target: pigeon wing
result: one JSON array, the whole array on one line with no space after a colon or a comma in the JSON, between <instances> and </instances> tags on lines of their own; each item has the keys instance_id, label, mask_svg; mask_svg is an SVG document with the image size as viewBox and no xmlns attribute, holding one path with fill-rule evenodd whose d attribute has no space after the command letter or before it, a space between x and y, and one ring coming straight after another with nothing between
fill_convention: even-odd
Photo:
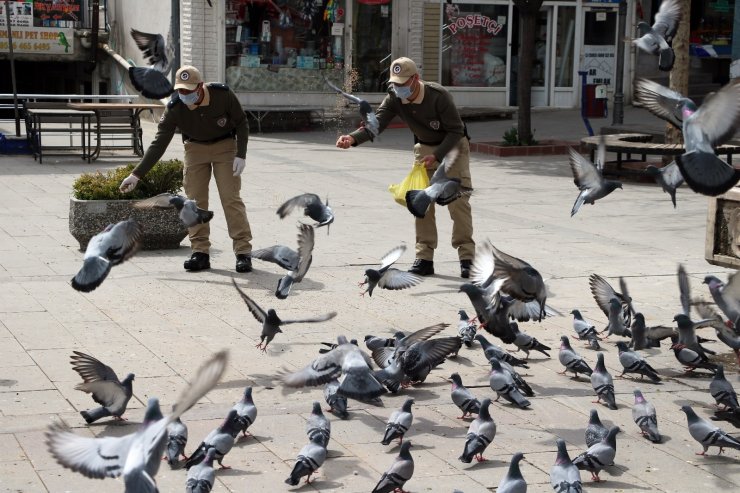
<instances>
[{"instance_id":1,"label":"pigeon wing","mask_svg":"<svg viewBox=\"0 0 740 493\"><path fill-rule=\"evenodd\" d=\"M162 208L171 208L175 206L169 201L176 195L169 193L162 193L150 198L141 200L135 201L133 205L134 207L139 209Z\"/></svg>"},{"instance_id":2,"label":"pigeon wing","mask_svg":"<svg viewBox=\"0 0 740 493\"><path fill-rule=\"evenodd\" d=\"M720 145L733 137L740 124L740 79L735 79L717 92L711 97L706 99L698 111L694 121L698 124L713 146Z\"/></svg>"},{"instance_id":3,"label":"pigeon wing","mask_svg":"<svg viewBox=\"0 0 740 493\"><path fill-rule=\"evenodd\" d=\"M440 323L420 329L404 337L400 342L398 346L401 348L405 349L415 342L427 340L439 333L450 325L446 323Z\"/></svg>"},{"instance_id":4,"label":"pigeon wing","mask_svg":"<svg viewBox=\"0 0 740 493\"><path fill-rule=\"evenodd\" d=\"M315 243L314 239L315 235L313 226L305 224L300 225L300 232L298 236L298 249L299 263L297 271L295 275L295 282L300 282L308 271L312 261L312 253Z\"/></svg>"},{"instance_id":5,"label":"pigeon wing","mask_svg":"<svg viewBox=\"0 0 740 493\"><path fill-rule=\"evenodd\" d=\"M62 425L56 424L50 426L46 434L46 441L49 451L59 464L71 470L90 478L101 479L107 477L117 477L122 474L125 462L132 444L136 437L135 433L119 437L104 437L96 438L78 436Z\"/></svg>"},{"instance_id":6,"label":"pigeon wing","mask_svg":"<svg viewBox=\"0 0 740 493\"><path fill-rule=\"evenodd\" d=\"M306 207L313 203L322 203L318 195L310 193L306 193L292 198L284 202L278 209L276 213L280 216L281 219L285 217L292 212L295 207Z\"/></svg>"},{"instance_id":7,"label":"pigeon wing","mask_svg":"<svg viewBox=\"0 0 740 493\"><path fill-rule=\"evenodd\" d=\"M677 0L663 0L655 17L653 27L654 31L664 38L668 39L672 38L676 31L682 15L679 3Z\"/></svg>"},{"instance_id":8,"label":"pigeon wing","mask_svg":"<svg viewBox=\"0 0 740 493\"><path fill-rule=\"evenodd\" d=\"M652 81L647 79L638 79L635 84L634 94L636 99L643 104L645 108L660 118L665 120L677 127L679 130L683 130L683 122L681 109L683 102L687 99L679 93Z\"/></svg>"},{"instance_id":9,"label":"pigeon wing","mask_svg":"<svg viewBox=\"0 0 740 493\"><path fill-rule=\"evenodd\" d=\"M389 269L384 272L378 283L378 287L390 290L396 290L405 289L417 285L422 282L423 277L413 273L396 269Z\"/></svg>"},{"instance_id":10,"label":"pigeon wing","mask_svg":"<svg viewBox=\"0 0 740 493\"><path fill-rule=\"evenodd\" d=\"M602 277L596 274L592 274L589 278L589 282L592 294L597 304L608 317L609 312L609 301L613 298L617 298L624 307L624 300L622 295L616 292L608 282Z\"/></svg>"},{"instance_id":11,"label":"pigeon wing","mask_svg":"<svg viewBox=\"0 0 740 493\"><path fill-rule=\"evenodd\" d=\"M570 165L575 184L576 184L580 190L596 188L600 187L603 181L603 177L599 172L594 164L572 148L570 148Z\"/></svg>"},{"instance_id":12,"label":"pigeon wing","mask_svg":"<svg viewBox=\"0 0 740 493\"><path fill-rule=\"evenodd\" d=\"M174 88L169 80L163 73L153 68L145 67L129 67L128 71L130 80L135 89L140 92L143 96L153 99L162 99L168 96L174 92Z\"/></svg>"},{"instance_id":13,"label":"pigeon wing","mask_svg":"<svg viewBox=\"0 0 740 493\"><path fill-rule=\"evenodd\" d=\"M680 293L680 297L681 305L683 310L683 314L690 316L690 288L688 276L683 265L679 263L677 274Z\"/></svg>"},{"instance_id":14,"label":"pigeon wing","mask_svg":"<svg viewBox=\"0 0 740 493\"><path fill-rule=\"evenodd\" d=\"M315 386L324 384L340 376L342 367L341 362L347 349L339 347L316 358L311 364L296 372L282 375L282 380L285 386L297 388L308 386Z\"/></svg>"},{"instance_id":15,"label":"pigeon wing","mask_svg":"<svg viewBox=\"0 0 740 493\"><path fill-rule=\"evenodd\" d=\"M381 257L381 265L379 270L383 270L391 265L396 262L405 251L407 247L404 245L399 245L388 252Z\"/></svg>"},{"instance_id":16,"label":"pigeon wing","mask_svg":"<svg viewBox=\"0 0 740 493\"><path fill-rule=\"evenodd\" d=\"M73 351L70 362L73 368L82 378L85 383L100 381L108 381L118 383L120 386L120 381L116 374L112 368L93 357L84 353L77 351Z\"/></svg>"},{"instance_id":17,"label":"pigeon wing","mask_svg":"<svg viewBox=\"0 0 740 493\"><path fill-rule=\"evenodd\" d=\"M243 300L246 304L249 310L253 315L257 321L263 324L267 316L266 312L255 302L250 298L244 292L237 284L234 278L232 278L232 282L234 286L239 293Z\"/></svg>"},{"instance_id":18,"label":"pigeon wing","mask_svg":"<svg viewBox=\"0 0 740 493\"><path fill-rule=\"evenodd\" d=\"M160 72L165 72L169 67L169 63L167 57L164 37L160 34L146 33L132 28L130 33L137 46L142 52L147 61L152 67Z\"/></svg>"},{"instance_id":19,"label":"pigeon wing","mask_svg":"<svg viewBox=\"0 0 740 493\"><path fill-rule=\"evenodd\" d=\"M357 104L360 104L362 100L358 97L347 93L335 85L327 78L323 76L325 82L330 88L350 101Z\"/></svg>"}]
</instances>

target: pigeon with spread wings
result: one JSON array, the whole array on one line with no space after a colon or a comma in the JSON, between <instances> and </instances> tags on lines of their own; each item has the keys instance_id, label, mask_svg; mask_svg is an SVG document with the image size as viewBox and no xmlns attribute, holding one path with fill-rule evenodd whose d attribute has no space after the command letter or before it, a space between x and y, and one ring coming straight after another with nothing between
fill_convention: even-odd
<instances>
[{"instance_id":1,"label":"pigeon with spread wings","mask_svg":"<svg viewBox=\"0 0 740 493\"><path fill-rule=\"evenodd\" d=\"M376 115L370 104L365 100L344 91L335 85L324 76L324 81L330 88L350 101L359 105L359 109L362 120L363 126L370 135L370 139L372 142L379 133L379 123Z\"/></svg>"},{"instance_id":2,"label":"pigeon with spread wings","mask_svg":"<svg viewBox=\"0 0 740 493\"><path fill-rule=\"evenodd\" d=\"M599 140L596 159L594 163L584 157L574 149L569 149L570 157L570 165L574 180L579 189L579 193L575 201L571 211L571 217L575 215L584 203L594 205L595 201L605 197L618 188L622 189L622 183L618 181L604 179L603 172L606 150L604 136L602 135Z\"/></svg>"},{"instance_id":3,"label":"pigeon with spread wings","mask_svg":"<svg viewBox=\"0 0 740 493\"><path fill-rule=\"evenodd\" d=\"M175 90L166 76L171 70L174 57L174 45L170 29L167 44L162 34L145 33L132 28L130 33L138 48L142 51L144 56L151 67L128 67L129 75L132 85L147 98L160 99L167 97Z\"/></svg>"},{"instance_id":4,"label":"pigeon with spread wings","mask_svg":"<svg viewBox=\"0 0 740 493\"><path fill-rule=\"evenodd\" d=\"M659 57L659 63L658 68L662 71L670 72L673 67L675 59L674 51L670 45L676 33L682 15L679 0L663 0L656 15L652 26L643 21L639 22L637 26L641 36L631 42L645 52Z\"/></svg>"},{"instance_id":5,"label":"pigeon with spread wings","mask_svg":"<svg viewBox=\"0 0 740 493\"><path fill-rule=\"evenodd\" d=\"M297 207L304 207L304 214L317 222L313 227L327 226L328 233L328 227L334 220L334 215L333 211L329 206L328 196L325 205L316 194L310 193L305 193L294 197L284 202L278 209L276 213L283 219L293 211Z\"/></svg>"},{"instance_id":6,"label":"pigeon with spread wings","mask_svg":"<svg viewBox=\"0 0 740 493\"><path fill-rule=\"evenodd\" d=\"M134 207L140 209L160 208L164 209L173 207L177 209L181 220L185 226L189 228L199 224L207 223L214 217L214 212L206 210L197 207L196 201L180 195L168 193L163 193L150 198L134 202Z\"/></svg>"},{"instance_id":7,"label":"pigeon with spread wings","mask_svg":"<svg viewBox=\"0 0 740 493\"><path fill-rule=\"evenodd\" d=\"M391 267L400 257L406 249L406 245L401 245L392 249L381 258L381 266L376 269L365 269L365 280L358 285L362 286L367 285L367 290L361 294L368 293L371 297L375 287L391 290L400 290L415 286L424 279L420 276L413 273L396 269Z\"/></svg>"},{"instance_id":8,"label":"pigeon with spread wings","mask_svg":"<svg viewBox=\"0 0 740 493\"><path fill-rule=\"evenodd\" d=\"M76 385L75 389L91 394L94 401L102 407L81 411L81 415L88 424L92 423L104 417L111 416L118 420L123 420L122 415L126 411L127 405L132 396L132 383L135 377L133 373L129 373L122 381L118 378L114 370L94 357L78 351L74 351L70 361L74 370L82 377L83 383Z\"/></svg>"}]
</instances>

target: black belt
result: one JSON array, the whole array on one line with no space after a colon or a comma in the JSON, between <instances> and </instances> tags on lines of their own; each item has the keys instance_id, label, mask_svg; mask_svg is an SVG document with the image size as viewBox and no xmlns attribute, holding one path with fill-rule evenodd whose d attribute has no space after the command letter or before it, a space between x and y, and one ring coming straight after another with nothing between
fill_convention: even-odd
<instances>
[{"instance_id":1,"label":"black belt","mask_svg":"<svg viewBox=\"0 0 740 493\"><path fill-rule=\"evenodd\" d=\"M211 144L225 140L230 138L234 139L235 134L234 130L226 134L209 140L203 140L195 139L187 135L183 134L183 142L192 142L206 144Z\"/></svg>"}]
</instances>

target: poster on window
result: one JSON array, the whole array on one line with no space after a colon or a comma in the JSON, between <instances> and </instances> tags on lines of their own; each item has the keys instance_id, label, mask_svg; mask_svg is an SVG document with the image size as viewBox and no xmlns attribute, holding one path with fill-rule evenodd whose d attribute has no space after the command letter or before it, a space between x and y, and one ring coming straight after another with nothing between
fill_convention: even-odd
<instances>
[{"instance_id":1,"label":"poster on window","mask_svg":"<svg viewBox=\"0 0 740 493\"><path fill-rule=\"evenodd\" d=\"M611 45L584 45L583 63L580 69L587 72L587 84L598 84L611 85L614 77L616 57L615 46Z\"/></svg>"},{"instance_id":2,"label":"poster on window","mask_svg":"<svg viewBox=\"0 0 740 493\"><path fill-rule=\"evenodd\" d=\"M14 1L10 1L9 6L10 20L11 26L24 27L28 27L33 26L33 2ZM7 17L5 9L6 5L4 1L0 3L0 26L5 26Z\"/></svg>"},{"instance_id":3,"label":"poster on window","mask_svg":"<svg viewBox=\"0 0 740 493\"><path fill-rule=\"evenodd\" d=\"M37 0L33 2L34 8L34 26L41 27L51 27L70 28L78 26L82 20L82 0Z\"/></svg>"}]
</instances>

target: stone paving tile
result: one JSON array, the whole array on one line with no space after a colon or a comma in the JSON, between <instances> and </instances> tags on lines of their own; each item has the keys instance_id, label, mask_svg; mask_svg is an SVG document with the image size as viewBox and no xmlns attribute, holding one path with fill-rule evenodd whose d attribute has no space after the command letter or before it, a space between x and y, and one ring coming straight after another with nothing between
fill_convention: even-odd
<instances>
[{"instance_id":1,"label":"stone paving tile","mask_svg":"<svg viewBox=\"0 0 740 493\"><path fill-rule=\"evenodd\" d=\"M12 492L39 491L45 491L43 483L30 463L26 461L18 461L14 462L4 462L0 463L0 490Z\"/></svg>"}]
</instances>

